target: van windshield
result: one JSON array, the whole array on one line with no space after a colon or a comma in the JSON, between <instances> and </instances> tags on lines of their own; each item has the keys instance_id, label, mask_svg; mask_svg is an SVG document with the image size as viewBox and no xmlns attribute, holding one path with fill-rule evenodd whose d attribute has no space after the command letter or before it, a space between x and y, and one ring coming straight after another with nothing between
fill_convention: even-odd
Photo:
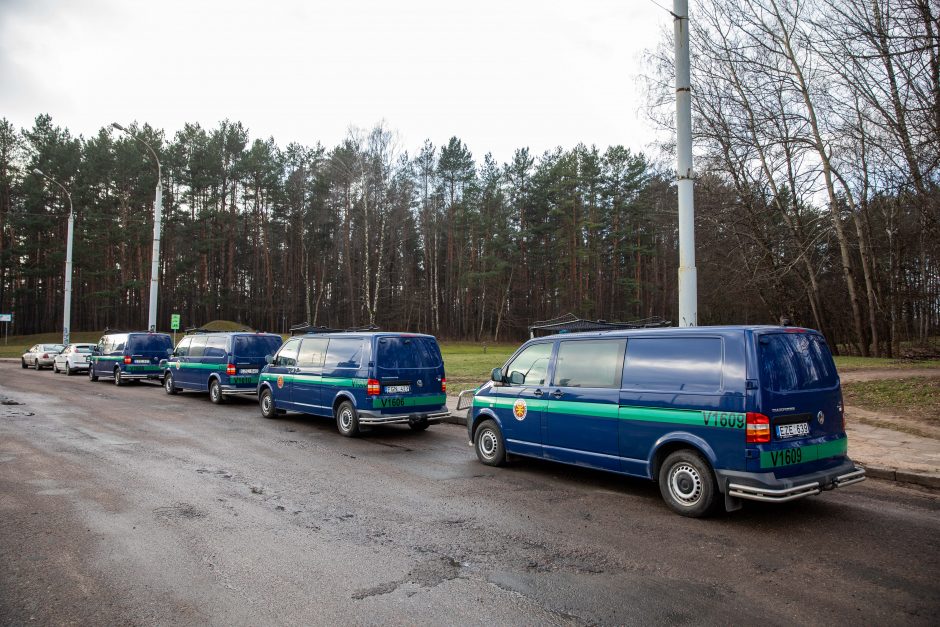
<instances>
[{"instance_id":1,"label":"van windshield","mask_svg":"<svg viewBox=\"0 0 940 627\"><path fill-rule=\"evenodd\" d=\"M761 380L765 389L776 392L786 392L827 388L834 386L837 380L836 369L827 345L820 336L808 333L774 333L760 336L761 366Z\"/></svg>"},{"instance_id":2,"label":"van windshield","mask_svg":"<svg viewBox=\"0 0 940 627\"><path fill-rule=\"evenodd\" d=\"M144 335L131 335L128 341L127 350L134 352L148 352L163 353L168 349L172 348L172 341L169 336L161 334L148 334Z\"/></svg>"},{"instance_id":3,"label":"van windshield","mask_svg":"<svg viewBox=\"0 0 940 627\"><path fill-rule=\"evenodd\" d=\"M378 367L384 369L403 369L436 368L443 364L438 345L433 338L396 336L394 337L382 337L378 340L377 363Z\"/></svg>"},{"instance_id":4,"label":"van windshield","mask_svg":"<svg viewBox=\"0 0 940 627\"><path fill-rule=\"evenodd\" d=\"M247 358L263 358L269 355L274 355L282 343L279 337L263 335L258 335L254 336L236 336L233 351L236 357Z\"/></svg>"}]
</instances>

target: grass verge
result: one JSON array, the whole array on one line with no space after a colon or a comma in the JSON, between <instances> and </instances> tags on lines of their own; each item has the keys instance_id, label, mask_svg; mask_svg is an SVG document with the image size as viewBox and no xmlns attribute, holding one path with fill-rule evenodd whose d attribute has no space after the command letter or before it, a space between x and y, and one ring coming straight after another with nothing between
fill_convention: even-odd
<instances>
[{"instance_id":1,"label":"grass verge","mask_svg":"<svg viewBox=\"0 0 940 627\"><path fill-rule=\"evenodd\" d=\"M475 388L489 379L491 370L502 365L521 343L513 343L487 344L468 342L441 342L440 346L443 355L449 394L456 395L465 390Z\"/></svg>"},{"instance_id":2,"label":"grass verge","mask_svg":"<svg viewBox=\"0 0 940 627\"><path fill-rule=\"evenodd\" d=\"M870 411L889 412L928 425L940 427L940 378L926 377L909 377L911 378L890 379L848 383L843 385L843 393L846 404L857 406Z\"/></svg>"}]
</instances>

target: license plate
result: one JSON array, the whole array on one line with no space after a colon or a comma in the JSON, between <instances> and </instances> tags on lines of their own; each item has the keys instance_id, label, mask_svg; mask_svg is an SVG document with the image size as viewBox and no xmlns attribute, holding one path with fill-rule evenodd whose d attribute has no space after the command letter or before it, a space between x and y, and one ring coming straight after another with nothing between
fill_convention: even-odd
<instances>
[{"instance_id":1,"label":"license plate","mask_svg":"<svg viewBox=\"0 0 940 627\"><path fill-rule=\"evenodd\" d=\"M395 386L385 386L384 390L386 393L393 394L410 393L411 389L411 385L399 385Z\"/></svg>"},{"instance_id":2,"label":"license plate","mask_svg":"<svg viewBox=\"0 0 940 627\"><path fill-rule=\"evenodd\" d=\"M240 371L239 369L239 374L257 374L259 373L259 369L241 369Z\"/></svg>"},{"instance_id":3,"label":"license plate","mask_svg":"<svg viewBox=\"0 0 940 627\"><path fill-rule=\"evenodd\" d=\"M809 435L809 428L808 423L795 423L797 424L777 425L777 434L778 438L789 438Z\"/></svg>"},{"instance_id":4,"label":"license plate","mask_svg":"<svg viewBox=\"0 0 940 627\"><path fill-rule=\"evenodd\" d=\"M138 364L146 364L150 363L150 361L145 359L138 359L133 361L133 363Z\"/></svg>"}]
</instances>

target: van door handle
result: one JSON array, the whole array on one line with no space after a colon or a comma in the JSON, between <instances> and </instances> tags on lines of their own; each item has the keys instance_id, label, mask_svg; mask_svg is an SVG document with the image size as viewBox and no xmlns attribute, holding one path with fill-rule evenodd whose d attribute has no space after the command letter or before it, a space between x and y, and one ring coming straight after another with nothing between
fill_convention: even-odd
<instances>
[{"instance_id":1,"label":"van door handle","mask_svg":"<svg viewBox=\"0 0 940 627\"><path fill-rule=\"evenodd\" d=\"M537 389L533 391L533 395L537 397L541 397L543 394L543 393L541 389Z\"/></svg>"},{"instance_id":2,"label":"van door handle","mask_svg":"<svg viewBox=\"0 0 940 627\"><path fill-rule=\"evenodd\" d=\"M556 399L560 399L563 395L562 391L560 390L555 390L551 395L552 397Z\"/></svg>"}]
</instances>

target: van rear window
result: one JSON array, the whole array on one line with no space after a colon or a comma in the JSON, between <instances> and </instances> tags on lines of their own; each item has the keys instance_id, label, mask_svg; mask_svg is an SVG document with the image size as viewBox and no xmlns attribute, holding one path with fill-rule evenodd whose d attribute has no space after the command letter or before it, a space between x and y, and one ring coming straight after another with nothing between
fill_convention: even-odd
<instances>
[{"instance_id":1,"label":"van rear window","mask_svg":"<svg viewBox=\"0 0 940 627\"><path fill-rule=\"evenodd\" d=\"M776 392L788 392L832 387L836 384L837 376L836 369L829 350L823 339L817 335L808 333L774 333L761 335L759 340L762 384L765 389Z\"/></svg>"},{"instance_id":2,"label":"van rear window","mask_svg":"<svg viewBox=\"0 0 940 627\"><path fill-rule=\"evenodd\" d=\"M172 341L170 337L162 334L146 335L131 335L128 341L128 350L135 352L163 352L172 347Z\"/></svg>"},{"instance_id":3,"label":"van rear window","mask_svg":"<svg viewBox=\"0 0 940 627\"><path fill-rule=\"evenodd\" d=\"M378 339L377 364L379 368L388 369L403 369L436 368L442 365L441 355L437 343L433 339L421 337L382 337Z\"/></svg>"},{"instance_id":4,"label":"van rear window","mask_svg":"<svg viewBox=\"0 0 940 627\"><path fill-rule=\"evenodd\" d=\"M233 351L236 357L249 358L262 358L276 353L282 342L280 338L271 336L258 335L256 336L236 336Z\"/></svg>"}]
</instances>

